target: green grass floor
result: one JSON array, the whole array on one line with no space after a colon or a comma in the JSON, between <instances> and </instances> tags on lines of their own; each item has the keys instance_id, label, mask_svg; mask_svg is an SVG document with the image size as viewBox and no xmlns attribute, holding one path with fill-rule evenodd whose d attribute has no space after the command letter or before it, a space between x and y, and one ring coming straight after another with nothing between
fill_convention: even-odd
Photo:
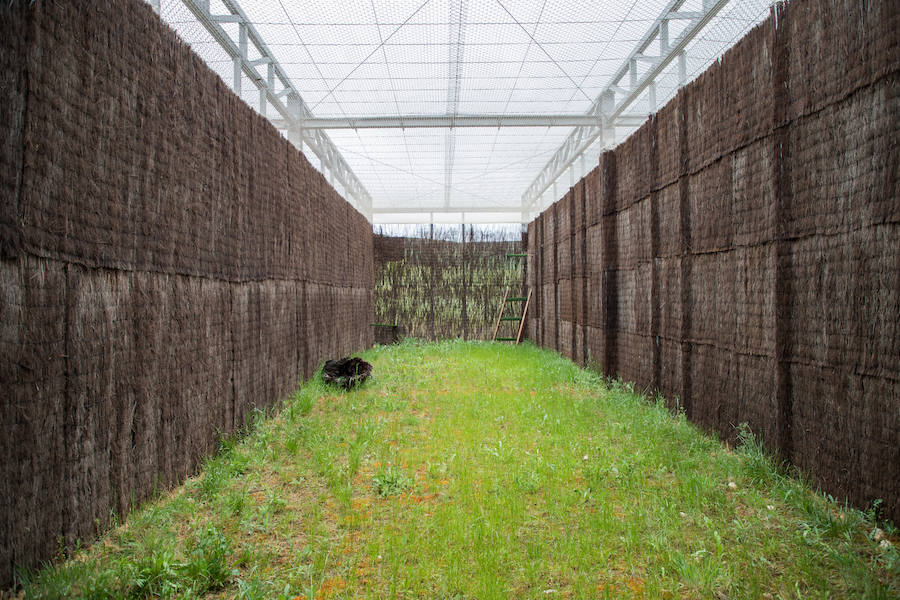
<instances>
[{"instance_id":1,"label":"green grass floor","mask_svg":"<svg viewBox=\"0 0 900 600\"><path fill-rule=\"evenodd\" d=\"M349 393L327 387L317 379L305 384L270 419L260 415L244 438L228 441L195 479L138 511L94 545L51 568L25 577L27 597L380 598L898 598L900 592L897 531L889 525L875 526L870 515L838 505L777 470L746 431L740 448L730 449L657 403L532 345L449 342L430 344L408 342L394 347L376 347L361 355L374 364L374 380Z\"/></svg>"}]
</instances>

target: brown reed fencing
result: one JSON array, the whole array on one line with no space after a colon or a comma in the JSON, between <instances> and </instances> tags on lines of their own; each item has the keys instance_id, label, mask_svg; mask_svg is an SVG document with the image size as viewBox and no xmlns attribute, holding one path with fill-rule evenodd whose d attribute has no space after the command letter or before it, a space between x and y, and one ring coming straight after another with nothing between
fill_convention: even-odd
<instances>
[{"instance_id":1,"label":"brown reed fencing","mask_svg":"<svg viewBox=\"0 0 900 600\"><path fill-rule=\"evenodd\" d=\"M32 566L97 535L111 518L192 473L216 445L217 436L241 428L254 408L266 408L285 395L324 360L372 345L372 228L280 134L241 100L140 0L83 3L48 0L0 5L0 116L7 132L0 145L0 457L0 586L10 584L14 564Z\"/></svg>"},{"instance_id":2,"label":"brown reed fencing","mask_svg":"<svg viewBox=\"0 0 900 600\"><path fill-rule=\"evenodd\" d=\"M533 253L528 282L538 301L526 330L538 343L676 401L690 419L730 440L743 421L772 449L814 477L825 490L864 508L882 498L886 516L900 521L900 199L897 191L900 42L900 4L889 1L798 0L777 6L771 15L617 148L602 155L598 166L528 226L528 248Z\"/></svg>"}]
</instances>

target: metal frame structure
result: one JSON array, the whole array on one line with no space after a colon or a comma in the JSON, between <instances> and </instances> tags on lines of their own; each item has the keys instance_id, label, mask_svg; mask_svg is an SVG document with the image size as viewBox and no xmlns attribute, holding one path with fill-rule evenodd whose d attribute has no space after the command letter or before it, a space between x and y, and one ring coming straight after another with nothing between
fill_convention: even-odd
<instances>
[{"instance_id":1,"label":"metal frame structure","mask_svg":"<svg viewBox=\"0 0 900 600\"><path fill-rule=\"evenodd\" d=\"M271 105L283 118L275 125L288 130L288 140L302 151L304 143L320 160L321 171L328 174L331 184L339 183L348 199L368 220L372 221L372 199L331 140L321 128L306 130L303 121L314 118L312 113L244 12L235 0L220 0L230 14L211 14L208 0L182 0L183 4L190 10L234 61L234 91L240 95L242 84L242 74L250 78L259 90L260 111L263 116L267 116L267 104ZM239 38L237 44L222 27L222 23L238 23ZM248 60L248 50L251 42L261 56L255 60ZM259 66L266 66L266 77L262 76L256 71ZM151 3L158 12L158 0Z\"/></svg>"},{"instance_id":2,"label":"metal frame structure","mask_svg":"<svg viewBox=\"0 0 900 600\"><path fill-rule=\"evenodd\" d=\"M566 171L570 169L570 186L574 177L574 164L598 138L606 148L615 144L615 127L625 125L622 121L626 109L647 89L650 97L651 111L656 109L655 79L677 56L680 85L684 85L686 77L686 46L724 6L728 0L703 0L702 11L678 12L686 0L672 0L665 7L603 91L599 94L586 114L595 120L594 124L577 126L539 174L522 196L522 218L525 223L527 216L536 209L544 194ZM669 23L674 20L689 20L686 27L675 40L669 40ZM658 41L659 53L655 55L647 54L653 41ZM646 62L650 67L641 76L638 72L638 62ZM628 83L623 82L627 75Z\"/></svg>"},{"instance_id":3,"label":"metal frame structure","mask_svg":"<svg viewBox=\"0 0 900 600\"><path fill-rule=\"evenodd\" d=\"M458 214L462 215L464 223L466 214L512 214L518 215L520 211L516 208L502 207L478 206L454 206L448 209L440 208L405 207L401 206L396 207L374 208L373 215L390 214L396 215L403 214L430 214L430 221L434 221L434 213L445 213ZM512 223L518 220L513 218Z\"/></svg>"},{"instance_id":4,"label":"metal frame structure","mask_svg":"<svg viewBox=\"0 0 900 600\"><path fill-rule=\"evenodd\" d=\"M677 80L679 88L687 82L686 48L730 0L702 0L702 9L689 11L682 8L688 0L669 0L584 114L459 114L459 66L462 62L466 1L462 0L451 16L451 40L448 59L449 77L444 115L347 116L315 117L237 0L220 0L228 13L211 14L209 0L180 0L225 52L233 64L233 90L241 96L244 76L259 90L259 111L278 128L286 131L288 140L303 151L305 145L319 158L321 171L371 223L377 215L427 215L432 223L437 214L460 215L465 222L466 214L490 214L510 215L510 222L528 223L535 214L560 197L563 176L568 171L568 187L588 171L586 155L616 145L616 127L631 128L640 126L657 108L657 79L675 74L663 71L677 58ZM430 128L445 129L443 203L426 206L385 206L375 208L371 197L327 134L326 130L403 129ZM523 194L519 203L502 206L453 206L451 200L456 128L501 128L506 127L575 127ZM676 37L670 39L669 29L672 22L683 24ZM227 31L222 24L237 24L237 37ZM147 0L156 12L160 13L160 0ZM639 115L632 107L640 100L642 104ZM251 59L247 51L255 48L257 58ZM265 66L263 75L257 70Z\"/></svg>"}]
</instances>

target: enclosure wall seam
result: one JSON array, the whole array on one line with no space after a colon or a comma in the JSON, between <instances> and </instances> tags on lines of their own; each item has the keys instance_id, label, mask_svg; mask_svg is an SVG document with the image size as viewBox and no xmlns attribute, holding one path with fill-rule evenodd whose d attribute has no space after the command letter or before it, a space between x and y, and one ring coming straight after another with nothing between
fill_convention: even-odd
<instances>
[{"instance_id":1,"label":"enclosure wall seam","mask_svg":"<svg viewBox=\"0 0 900 600\"><path fill-rule=\"evenodd\" d=\"M691 277L692 255L693 257L690 201L689 172L688 168L690 152L687 133L688 107L690 88L683 88L677 96L678 108L678 122L679 159L681 175L679 179L679 209L681 236L681 348L682 355L681 374L681 405L689 419L693 418L692 375L692 315L690 308L692 301Z\"/></svg>"},{"instance_id":2,"label":"enclosure wall seam","mask_svg":"<svg viewBox=\"0 0 900 600\"><path fill-rule=\"evenodd\" d=\"M793 462L793 400L790 358L792 354L792 255L787 240L786 229L792 196L790 189L791 181L791 144L790 121L788 117L790 48L789 27L780 25L774 32L773 97L773 128L772 161L774 188L774 224L776 229L775 244L776 263L773 294L775 307L774 353L775 357L774 397L777 408L776 423L778 450L786 461ZM784 15L785 6L780 4L774 8L781 24Z\"/></svg>"}]
</instances>

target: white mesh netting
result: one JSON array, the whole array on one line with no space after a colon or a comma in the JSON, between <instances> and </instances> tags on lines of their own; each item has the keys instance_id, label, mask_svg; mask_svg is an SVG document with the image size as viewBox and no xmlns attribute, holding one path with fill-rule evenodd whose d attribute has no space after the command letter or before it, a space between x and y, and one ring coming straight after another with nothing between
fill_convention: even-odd
<instances>
[{"instance_id":1,"label":"white mesh netting","mask_svg":"<svg viewBox=\"0 0 900 600\"><path fill-rule=\"evenodd\" d=\"M240 5L316 118L399 117L413 115L584 115L670 1L664 0L585 2L578 0L422 0L362 1L239 0ZM572 127L496 127L333 129L328 134L372 198L375 223L474 222L520 222L523 194L571 131ZM687 46L685 75L689 82L768 14L771 0L730 0ZM181 0L161 0L161 15L230 86L233 80L233 61ZM681 82L676 60L656 78L656 108L662 107L676 92ZM259 91L250 79L243 76L241 98L259 110ZM647 90L626 111L633 115L646 115L654 109ZM603 146L597 141L575 165L593 168ZM670 20L669 38L675 40L688 20ZM686 0L677 11L700 11L703 0ZM219 0L210 1L211 14L229 14ZM636 126L616 127L616 139L621 142ZM222 24L232 39L238 40L238 23ZM552 190L531 211L540 210L550 199ZM260 57L252 43L247 58ZM560 179L560 194L568 184L568 176Z\"/></svg>"}]
</instances>

